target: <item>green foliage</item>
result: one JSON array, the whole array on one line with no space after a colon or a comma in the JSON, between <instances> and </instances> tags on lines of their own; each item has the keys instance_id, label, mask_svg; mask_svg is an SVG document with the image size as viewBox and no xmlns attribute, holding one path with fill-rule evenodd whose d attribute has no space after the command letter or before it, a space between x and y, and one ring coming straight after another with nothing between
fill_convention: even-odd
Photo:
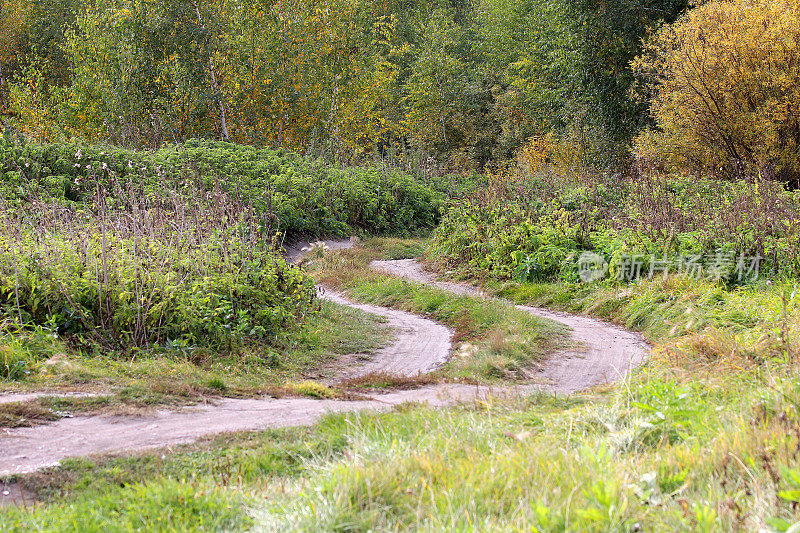
<instances>
[{"instance_id":1,"label":"green foliage","mask_svg":"<svg viewBox=\"0 0 800 533\"><path fill-rule=\"evenodd\" d=\"M0 5L0 77L0 119L9 114L9 82L20 76L24 76L31 80L35 79L34 72L42 73L43 86L37 88L47 92L70 83L71 74L70 66L63 48L68 34L75 28L75 12L80 4L80 0L4 0Z\"/></svg>"},{"instance_id":2,"label":"green foliage","mask_svg":"<svg viewBox=\"0 0 800 533\"><path fill-rule=\"evenodd\" d=\"M678 383L665 381L654 381L643 384L638 390L631 391L634 404L643 415L634 438L636 445L652 447L676 443L691 438L695 438L702 431L711 431L702 407L705 403L701 397L703 389L685 387Z\"/></svg>"},{"instance_id":3,"label":"green foliage","mask_svg":"<svg viewBox=\"0 0 800 533\"><path fill-rule=\"evenodd\" d=\"M17 381L25 380L38 372L42 362L58 354L63 352L63 347L51 331L41 327L33 327L26 331L21 331L10 326L8 317L4 316L4 330L0 340L0 380Z\"/></svg>"},{"instance_id":4,"label":"green foliage","mask_svg":"<svg viewBox=\"0 0 800 533\"><path fill-rule=\"evenodd\" d=\"M784 468L781 473L781 477L786 480L787 484L790 488L779 492L778 497L785 501L796 503L800 503L800 472L788 468Z\"/></svg>"},{"instance_id":5,"label":"green foliage","mask_svg":"<svg viewBox=\"0 0 800 533\"><path fill-rule=\"evenodd\" d=\"M244 213L236 213L235 206L223 206L218 210L185 207L177 204L175 216L156 212L113 213L78 213L59 217L59 212L24 213L24 218L5 213L0 248L0 308L5 319L23 326L42 326L85 346L101 346L117 350L158 345L181 354L195 346L207 346L219 352L245 342L274 342L281 332L294 329L313 299L312 282L271 249L270 242Z\"/></svg>"},{"instance_id":6,"label":"green foliage","mask_svg":"<svg viewBox=\"0 0 800 533\"><path fill-rule=\"evenodd\" d=\"M63 24L54 24L55 38L44 48L25 49L15 61L11 91L17 127L38 140L79 139L110 142L140 149L200 137L230 139L238 142L302 149L346 160L377 156L392 160L434 156L447 168L465 171L510 158L529 137L555 130L591 148L592 156L603 150L621 152L635 128L646 122L645 106L627 97L633 76L628 64L641 48L641 38L662 20L671 21L686 4L684 0L636 0L599 4L582 0L514 1L393 0L379 3L363 0L308 0L247 5L225 0L196 4L178 0L164 2L105 0L76 4ZM23 7L31 18L43 17L45 10ZM48 0L47 4L67 4L67 0ZM33 31L46 33L40 24Z\"/></svg>"},{"instance_id":7,"label":"green foliage","mask_svg":"<svg viewBox=\"0 0 800 533\"><path fill-rule=\"evenodd\" d=\"M330 166L283 151L264 150L236 144L195 140L179 146L170 146L155 152L135 152L117 148L66 144L22 144L0 138L0 196L11 205L21 205L34 199L47 202L54 200L70 205L89 201L100 190L110 194L111 209L127 207L135 200L169 208L169 196L176 194L195 198L222 193L253 207L267 229L295 235L346 235L355 232L409 234L431 228L437 223L441 206L440 196L410 176L398 171L361 167L345 168Z\"/></svg>"},{"instance_id":8,"label":"green foliage","mask_svg":"<svg viewBox=\"0 0 800 533\"><path fill-rule=\"evenodd\" d=\"M198 141L153 152L137 152L110 147L58 144L27 144L4 138L0 143L0 204L0 312L10 333L45 330L66 342L66 353L102 356L157 354L207 367L208 376L186 371L184 388L191 390L241 387L241 383L213 382L213 366L224 361L238 369L239 376L268 362L277 374L308 366L332 352L317 347L330 345L305 327L315 327L307 316L316 312L311 280L281 257L278 238L370 232L422 233L437 222L442 196L406 174L389 170L332 167L282 151L262 150L234 144ZM93 380L106 372L81 360L80 365L61 365L56 373L62 379ZM7 373L20 376L32 368L15 362ZM120 373L117 378L126 383L131 379Z\"/></svg>"},{"instance_id":9,"label":"green foliage","mask_svg":"<svg viewBox=\"0 0 800 533\"><path fill-rule=\"evenodd\" d=\"M691 3L686 0L619 0L612 2L596 2L592 0L564 0L565 8L570 25L577 35L577 50L575 54L574 93L568 97L569 112L576 119L572 126L573 133L581 144L586 145L592 155L608 162L624 154L625 147L634 133L648 122L647 103L632 99L628 96L635 77L629 63L642 51L642 39L661 23L674 21Z\"/></svg>"},{"instance_id":10,"label":"green foliage","mask_svg":"<svg viewBox=\"0 0 800 533\"><path fill-rule=\"evenodd\" d=\"M440 204L439 196L408 175L394 170L365 167L340 168L325 165L320 161L307 160L282 151L275 152L237 145L196 141L188 143L182 153L168 148L155 153L155 162L163 166L166 178L183 179L187 168L209 189L219 187L247 202L251 202L258 211L273 214L279 222L279 229L287 232L320 235L330 234L344 236L353 231L362 231L374 234L390 233L407 234L433 227L438 220Z\"/></svg>"},{"instance_id":11,"label":"green foliage","mask_svg":"<svg viewBox=\"0 0 800 533\"><path fill-rule=\"evenodd\" d=\"M442 270L466 276L533 281L555 280L578 281L577 265L583 251L595 252L608 262L610 278L623 268L623 256L642 254L642 273L649 273L649 256L673 258L703 256L708 272L724 254L759 256L761 273L778 276L800 275L800 249L800 196L773 182L745 183L662 175L625 178L617 175L565 177L546 172L538 175L498 178L483 191L455 204L435 232L427 256ZM732 272L719 270L720 278L730 281Z\"/></svg>"}]
</instances>

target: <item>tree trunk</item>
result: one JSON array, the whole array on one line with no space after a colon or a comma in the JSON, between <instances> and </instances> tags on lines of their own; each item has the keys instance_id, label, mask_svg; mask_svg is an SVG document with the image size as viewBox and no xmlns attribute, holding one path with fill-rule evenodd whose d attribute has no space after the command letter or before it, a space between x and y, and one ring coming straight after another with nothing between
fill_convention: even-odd
<instances>
[{"instance_id":1,"label":"tree trunk","mask_svg":"<svg viewBox=\"0 0 800 533\"><path fill-rule=\"evenodd\" d=\"M220 127L223 140L228 141L229 139L229 135L226 118L226 109L216 77L212 54L209 49L208 54L208 64L209 68L211 85L216 95L218 103L220 115ZM203 23L200 11L196 0L191 0L201 29L206 30L205 26Z\"/></svg>"}]
</instances>

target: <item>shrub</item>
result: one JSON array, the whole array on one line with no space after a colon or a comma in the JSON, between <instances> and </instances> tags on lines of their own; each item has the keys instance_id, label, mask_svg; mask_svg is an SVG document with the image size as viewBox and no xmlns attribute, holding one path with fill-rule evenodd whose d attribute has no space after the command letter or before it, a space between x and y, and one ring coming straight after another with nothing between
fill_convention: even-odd
<instances>
[{"instance_id":1,"label":"shrub","mask_svg":"<svg viewBox=\"0 0 800 533\"><path fill-rule=\"evenodd\" d=\"M560 175L544 172L535 175L521 174L497 177L487 189L455 204L435 232L426 256L440 269L468 276L487 276L500 279L517 278L522 281L559 279L577 281L577 263L583 251L596 252L608 261L613 272L623 256L635 254L673 257L702 256L712 262L725 254L756 256L762 258L760 270L768 275L800 276L800 194L785 190L776 182L752 183L658 175L627 177L615 175Z\"/></svg>"},{"instance_id":2,"label":"shrub","mask_svg":"<svg viewBox=\"0 0 800 533\"><path fill-rule=\"evenodd\" d=\"M223 193L233 199L252 206L271 230L297 235L344 235L355 232L408 234L431 228L439 221L441 205L440 195L407 174L387 169L334 167L281 150L269 150L228 143L196 140L152 152L136 152L110 147L97 147L69 144L22 144L0 138L0 196L10 205L23 205L33 199L59 201L64 205L87 202L99 191L105 191L110 209L130 208L133 199L147 199L151 205L170 208L170 197L176 195L200 201Z\"/></svg>"},{"instance_id":3,"label":"shrub","mask_svg":"<svg viewBox=\"0 0 800 533\"><path fill-rule=\"evenodd\" d=\"M296 328L313 301L313 283L274 251L272 242L251 210L216 196L204 206L185 204L174 198L173 211L152 208L145 202L137 203L131 212L108 212L104 196L96 196L84 209L74 210L51 204L37 204L31 209L4 212L0 226L0 314L15 327L46 327L76 344L113 350L154 346L184 352L197 345L227 352L247 342L272 342Z\"/></svg>"},{"instance_id":4,"label":"shrub","mask_svg":"<svg viewBox=\"0 0 800 533\"><path fill-rule=\"evenodd\" d=\"M796 0L730 0L708 2L690 11L675 23L661 29L650 40L645 54L634 63L638 72L646 77L653 98L651 110L659 129L641 134L635 143L639 155L662 160L675 167L735 176L746 174L761 174L786 181L800 178L800 89L796 81L800 75L800 64L797 60L800 40L800 3Z\"/></svg>"}]
</instances>

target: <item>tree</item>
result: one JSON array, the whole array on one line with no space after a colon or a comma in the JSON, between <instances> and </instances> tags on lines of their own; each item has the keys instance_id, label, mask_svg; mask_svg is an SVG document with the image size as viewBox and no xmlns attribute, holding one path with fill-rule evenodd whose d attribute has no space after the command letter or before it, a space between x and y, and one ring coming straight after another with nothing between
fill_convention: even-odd
<instances>
[{"instance_id":1,"label":"tree","mask_svg":"<svg viewBox=\"0 0 800 533\"><path fill-rule=\"evenodd\" d=\"M29 23L29 15L32 7L28 0L0 0L0 115L7 114L9 110L8 105L8 79L14 69L18 66L21 55L24 49L24 40L25 32Z\"/></svg>"},{"instance_id":2,"label":"tree","mask_svg":"<svg viewBox=\"0 0 800 533\"><path fill-rule=\"evenodd\" d=\"M568 112L570 99L575 95L577 88L576 66L578 59L578 37L570 25L564 3L560 1L519 0L515 2L500 0L481 0L476 5L476 19L480 21L478 45L481 59L481 77L491 83L493 96L492 116L497 131L493 153L496 160L503 160L514 156L516 151L532 136L542 135L554 130L563 130L569 121Z\"/></svg>"},{"instance_id":3,"label":"tree","mask_svg":"<svg viewBox=\"0 0 800 533\"><path fill-rule=\"evenodd\" d=\"M11 114L10 93L16 79L27 76L37 83L41 81L45 87L62 87L69 84L71 80L70 64L62 47L66 39L67 33L74 27L76 7L80 0L0 0L0 114Z\"/></svg>"},{"instance_id":4,"label":"tree","mask_svg":"<svg viewBox=\"0 0 800 533\"><path fill-rule=\"evenodd\" d=\"M583 138L594 143L595 155L610 163L625 150L632 136L648 122L647 105L630 98L630 90L634 82L634 75L629 63L641 53L643 38L663 22L673 22L689 4L689 0L618 0L610 1L584 0L563 0L573 29L578 36L578 60L574 67L578 78L570 103L570 114L578 119L574 124L577 128L590 130Z\"/></svg>"},{"instance_id":5,"label":"tree","mask_svg":"<svg viewBox=\"0 0 800 533\"><path fill-rule=\"evenodd\" d=\"M651 110L658 129L644 133L636 139L638 155L658 158L674 168L692 169L730 177L761 175L795 182L800 176L800 22L800 0L731 0L709 2L690 11L676 23L661 29L649 42L645 54L636 61L635 67L648 81L647 89L652 96Z\"/></svg>"},{"instance_id":6,"label":"tree","mask_svg":"<svg viewBox=\"0 0 800 533\"><path fill-rule=\"evenodd\" d=\"M65 55L69 66L69 83L61 86L51 80L44 65L31 63L31 68L13 89L15 110L22 120L23 130L40 138L65 137L80 137L92 140L102 138L121 145L134 147L157 146L166 140L178 141L193 136L207 136L215 131L217 103L208 72L210 55L207 24L197 19L198 13L191 0L98 0L88 4L77 16L74 29L67 31L65 40L55 49Z\"/></svg>"},{"instance_id":7,"label":"tree","mask_svg":"<svg viewBox=\"0 0 800 533\"><path fill-rule=\"evenodd\" d=\"M221 84L232 111L232 136L239 141L284 146L296 149L318 149L322 146L335 145L358 152L370 150L403 131L398 80L402 70L395 60L403 45L396 40L394 2L378 3L355 0L276 0L252 3L244 3L230 0L223 8L228 30L224 55L220 58Z\"/></svg>"}]
</instances>

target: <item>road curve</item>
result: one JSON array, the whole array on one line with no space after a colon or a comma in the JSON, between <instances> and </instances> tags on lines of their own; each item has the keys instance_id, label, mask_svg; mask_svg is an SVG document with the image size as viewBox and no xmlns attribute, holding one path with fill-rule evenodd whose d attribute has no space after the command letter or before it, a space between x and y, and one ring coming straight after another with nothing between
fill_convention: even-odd
<instances>
[{"instance_id":1,"label":"road curve","mask_svg":"<svg viewBox=\"0 0 800 533\"><path fill-rule=\"evenodd\" d=\"M164 410L148 416L136 417L79 416L36 427L0 430L0 476L26 473L57 464L69 457L167 447L192 442L204 436L227 432L310 425L329 413L367 410L384 411L407 402L420 402L437 407L487 396L528 394L543 389L563 394L618 380L643 361L648 347L638 335L595 320L525 307L521 308L534 314L566 324L574 330L574 337L589 349L557 354L542 364L541 373L549 385L523 385L498 388L453 384L444 384L376 395L361 401L320 400L305 398L225 399L216 404L176 411ZM381 307L356 304L330 291L323 291L321 296L334 302L384 316L398 332L394 344L380 351L350 376L379 371L404 375L415 375L433 370L445 361L450 351L451 334L446 328L421 317ZM461 294L483 296L477 289L464 285L438 281L412 260L373 263L374 268L418 282Z\"/></svg>"},{"instance_id":2,"label":"road curve","mask_svg":"<svg viewBox=\"0 0 800 533\"><path fill-rule=\"evenodd\" d=\"M539 371L549 389L559 393L571 393L602 385L610 384L625 378L632 370L643 363L649 351L648 345L640 335L610 324L589 317L566 314L517 304L517 308L543 318L563 324L572 330L572 338L581 348L556 352L540 364ZM425 271L420 263L413 259L390 261L373 261L371 265L374 269L396 276L458 294L487 298L485 294L474 286L439 280L432 274Z\"/></svg>"}]
</instances>

